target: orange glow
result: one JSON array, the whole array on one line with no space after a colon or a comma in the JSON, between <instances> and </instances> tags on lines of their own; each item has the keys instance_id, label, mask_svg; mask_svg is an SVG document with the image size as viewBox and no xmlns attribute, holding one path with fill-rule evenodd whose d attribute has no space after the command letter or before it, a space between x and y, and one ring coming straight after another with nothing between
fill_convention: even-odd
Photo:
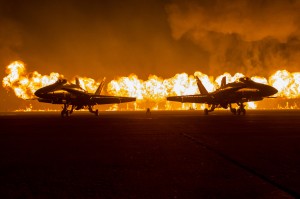
<instances>
[{"instance_id":1,"label":"orange glow","mask_svg":"<svg viewBox=\"0 0 300 199\"><path fill-rule=\"evenodd\" d=\"M127 77L120 77L109 82L108 81L106 93L110 95L120 96L137 97L137 101L134 102L134 106L127 106L126 109L135 110L144 110L149 107L154 110L186 110L203 109L206 104L179 103L166 101L166 96L199 94L198 88L194 77L185 73L180 73L168 79L164 79L155 75L150 75L146 81L139 79L137 75L131 74ZM52 73L49 75L42 75L36 71L27 74L24 62L16 61L8 65L6 70L7 76L3 78L2 85L8 90L13 90L15 94L18 98L27 99L35 98L34 93L37 89L53 83L60 78L63 78L63 75L58 73ZM276 96L289 99L295 98L299 98L300 92L300 73L290 73L285 70L279 70L267 79L267 78L255 76L250 78L254 81L261 83L268 84L277 88L279 92ZM211 92L220 87L222 77L225 75L227 82L232 82L245 75L238 73L232 76L228 72L215 78L197 71L194 75L198 76L208 91ZM95 92L99 84L94 79L85 77L79 77L80 86L89 92ZM250 109L256 109L257 105L256 102L248 102L246 106ZM121 110L120 106L116 104L109 107L108 110ZM31 106L25 110L29 111L34 108ZM75 83L75 78L71 81ZM297 108L297 104L292 106ZM125 105L119 105L123 107Z\"/></svg>"},{"instance_id":2,"label":"orange glow","mask_svg":"<svg viewBox=\"0 0 300 199\"><path fill-rule=\"evenodd\" d=\"M99 82L98 84L94 79L85 77L80 77L79 79L80 85L83 89L89 92L95 92L98 86L99 86Z\"/></svg>"},{"instance_id":3,"label":"orange glow","mask_svg":"<svg viewBox=\"0 0 300 199\"><path fill-rule=\"evenodd\" d=\"M288 71L284 70L279 70L269 78L269 83L278 90L277 96L289 98L287 99L298 98L300 97L300 72L290 73Z\"/></svg>"},{"instance_id":4,"label":"orange glow","mask_svg":"<svg viewBox=\"0 0 300 199\"><path fill-rule=\"evenodd\" d=\"M34 93L37 89L47 85L52 84L58 80L58 79L63 77L63 76L57 73L52 73L48 76L45 75L43 76L37 72L36 71L32 73L26 73L25 67L24 63L23 63L19 61L16 61L8 65L6 70L7 76L3 78L2 84L4 88L11 88L15 93L17 97L24 99L29 99L35 97Z\"/></svg>"},{"instance_id":5,"label":"orange glow","mask_svg":"<svg viewBox=\"0 0 300 199\"><path fill-rule=\"evenodd\" d=\"M247 103L247 108L250 109L256 109L257 108L257 104L256 106L255 102L247 102L246 105Z\"/></svg>"}]
</instances>

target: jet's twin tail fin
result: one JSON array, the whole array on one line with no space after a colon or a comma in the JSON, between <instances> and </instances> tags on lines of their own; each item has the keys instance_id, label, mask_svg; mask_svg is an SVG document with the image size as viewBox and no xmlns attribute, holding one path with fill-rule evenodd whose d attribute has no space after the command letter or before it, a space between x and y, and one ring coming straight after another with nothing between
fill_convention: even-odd
<instances>
[{"instance_id":1,"label":"jet's twin tail fin","mask_svg":"<svg viewBox=\"0 0 300 199\"><path fill-rule=\"evenodd\" d=\"M224 76L221 81L221 87L225 86L226 84L226 76Z\"/></svg>"},{"instance_id":2,"label":"jet's twin tail fin","mask_svg":"<svg viewBox=\"0 0 300 199\"><path fill-rule=\"evenodd\" d=\"M106 80L105 76L97 89L95 93L95 95L100 95L103 89L105 80Z\"/></svg>"},{"instance_id":3,"label":"jet's twin tail fin","mask_svg":"<svg viewBox=\"0 0 300 199\"><path fill-rule=\"evenodd\" d=\"M196 75L195 78L197 81L198 88L200 92L200 94L205 94L203 95L208 94L208 92L200 80Z\"/></svg>"},{"instance_id":4,"label":"jet's twin tail fin","mask_svg":"<svg viewBox=\"0 0 300 199\"><path fill-rule=\"evenodd\" d=\"M75 84L80 87L80 82L78 77L76 77L75 80Z\"/></svg>"}]
</instances>

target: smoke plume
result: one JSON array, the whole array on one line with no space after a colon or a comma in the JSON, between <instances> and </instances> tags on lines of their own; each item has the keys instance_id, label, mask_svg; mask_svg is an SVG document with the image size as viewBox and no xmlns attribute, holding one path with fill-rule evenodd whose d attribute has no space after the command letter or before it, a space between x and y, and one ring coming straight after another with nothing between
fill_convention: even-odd
<instances>
[{"instance_id":1,"label":"smoke plume","mask_svg":"<svg viewBox=\"0 0 300 199\"><path fill-rule=\"evenodd\" d=\"M208 52L209 66L212 74L219 74L225 71L233 73L237 71L250 75L258 74L261 75L268 75L281 68L285 68L291 71L297 70L300 59L300 33L299 29L300 9L300 5L299 1L271 0L233 0L229 1L209 0L210 1L172 1L166 8L173 38L177 40L190 40L204 50Z\"/></svg>"}]
</instances>

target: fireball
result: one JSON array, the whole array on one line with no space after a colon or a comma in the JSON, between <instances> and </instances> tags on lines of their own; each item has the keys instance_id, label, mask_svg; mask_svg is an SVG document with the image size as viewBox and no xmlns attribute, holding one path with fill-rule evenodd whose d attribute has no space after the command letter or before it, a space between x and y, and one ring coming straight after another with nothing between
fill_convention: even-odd
<instances>
[{"instance_id":1,"label":"fireball","mask_svg":"<svg viewBox=\"0 0 300 199\"><path fill-rule=\"evenodd\" d=\"M167 79L154 75L149 75L147 80L140 80L137 75L131 74L126 77L119 77L108 82L106 91L109 95L133 97L136 97L137 99L133 106L127 106L127 109L142 110L146 110L148 108L159 110L176 110L199 109L203 109L206 104L192 104L188 103L184 104L166 101L166 96L179 95L186 95L199 94L199 92L195 78L193 76L186 73L179 73L181 74L176 74L172 77ZM20 61L15 61L6 67L7 76L2 79L2 86L8 90L12 90L18 98L27 99L35 98L34 93L37 89L56 82L59 78L63 78L63 75L55 72L53 72L48 75L42 75L36 71L28 73L24 63ZM256 76L250 77L253 81L270 85L274 87L278 90L277 97L291 99L300 98L300 72L292 73L285 70L279 70L268 78ZM200 79L208 91L211 92L220 87L222 77L226 76L227 83L235 81L244 75L241 73L237 73L232 76L232 75L226 72L222 75L215 78L197 71L193 74L200 78ZM81 87L89 92L95 92L95 91L99 85L94 79L86 77L78 77L79 81ZM249 109L256 109L258 105L254 102L248 102L247 105ZM119 110L119 105L112 105L107 110ZM31 110L34 108L30 104L30 109L26 110ZM75 83L75 78L71 81ZM297 103L293 107L297 107Z\"/></svg>"}]
</instances>

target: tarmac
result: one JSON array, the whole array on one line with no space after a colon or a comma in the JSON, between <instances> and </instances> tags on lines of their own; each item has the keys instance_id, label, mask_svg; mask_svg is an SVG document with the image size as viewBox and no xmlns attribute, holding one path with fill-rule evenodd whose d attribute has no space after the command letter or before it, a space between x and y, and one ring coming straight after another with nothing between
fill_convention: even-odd
<instances>
[{"instance_id":1,"label":"tarmac","mask_svg":"<svg viewBox=\"0 0 300 199\"><path fill-rule=\"evenodd\" d=\"M188 111L153 111L147 115L146 111L118 112L100 112L99 118L87 112L74 112L69 118L60 118L60 112L22 112L0 113L0 122L1 126L0 139L0 198L139 198L182 198L186 199L193 198L300 198L300 110L248 110L245 116L232 115L229 111L216 111L204 116L203 111L192 110Z\"/></svg>"}]
</instances>

